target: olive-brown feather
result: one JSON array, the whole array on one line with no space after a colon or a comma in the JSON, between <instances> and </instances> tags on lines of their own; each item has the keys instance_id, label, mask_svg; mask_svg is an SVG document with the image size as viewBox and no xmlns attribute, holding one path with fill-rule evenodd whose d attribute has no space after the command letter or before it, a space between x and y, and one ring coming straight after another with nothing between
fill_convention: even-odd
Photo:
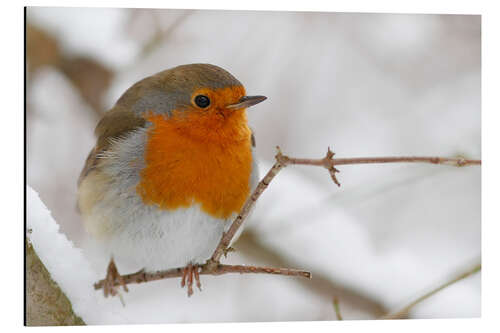
<instances>
[{"instance_id":1,"label":"olive-brown feather","mask_svg":"<svg viewBox=\"0 0 500 333\"><path fill-rule=\"evenodd\" d=\"M97 137L97 142L94 148L90 151L85 164L80 174L78 181L79 186L81 182L90 172L98 167L98 156L109 148L112 139L116 139L125 136L132 131L145 126L146 120L130 111L117 106L114 107L114 108L108 111L98 123L95 130L95 134Z\"/></svg>"}]
</instances>

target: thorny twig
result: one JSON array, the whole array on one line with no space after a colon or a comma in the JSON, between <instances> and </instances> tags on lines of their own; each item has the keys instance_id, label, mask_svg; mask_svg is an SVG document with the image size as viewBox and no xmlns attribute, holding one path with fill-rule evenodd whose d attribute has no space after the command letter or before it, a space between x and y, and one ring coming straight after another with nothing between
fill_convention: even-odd
<instances>
[{"instance_id":1,"label":"thorny twig","mask_svg":"<svg viewBox=\"0 0 500 333\"><path fill-rule=\"evenodd\" d=\"M310 278L311 274L308 272L299 270L283 268L275 268L251 266L239 265L226 265L220 264L214 269L209 269L206 264L201 266L200 275L220 275L232 273L256 273L273 274L293 276L300 276ZM121 276L122 280L127 284L148 282L170 278L183 277L183 268L176 268L168 270L159 271L152 273L148 273L143 270L138 272ZM103 288L105 281L102 280L94 284L95 290ZM120 283L116 280L113 284L117 285Z\"/></svg>"},{"instance_id":2,"label":"thorny twig","mask_svg":"<svg viewBox=\"0 0 500 333\"><path fill-rule=\"evenodd\" d=\"M236 265L226 265L220 264L220 258L230 251L230 244L234 236L248 216L251 210L260 196L277 174L285 167L289 165L304 165L321 166L328 170L334 183L340 186L340 183L335 175L340 171L334 166L352 164L384 163L418 162L422 163L441 164L456 166L481 165L481 160L470 160L462 158L420 157L377 157L355 158L343 158L337 159L333 158L335 154L328 148L327 152L325 157L320 159L311 159L295 158L283 155L279 147L277 147L278 151L276 157L276 162L262 179L244 204L240 212L227 231L223 235L211 258L202 266L199 274L218 275L230 273L262 273L295 276L299 276L311 278L311 273L305 271L283 268L276 268ZM139 283L183 276L183 267L152 273L146 273L143 271L122 276L126 284ZM105 280L101 280L94 285L95 289L99 289L103 287ZM117 280L112 282L116 287L121 282Z\"/></svg>"},{"instance_id":3,"label":"thorny twig","mask_svg":"<svg viewBox=\"0 0 500 333\"><path fill-rule=\"evenodd\" d=\"M228 246L236 233L262 193L281 169L291 164L300 165L310 165L323 167L328 170L334 183L340 186L340 183L336 177L336 173L341 172L334 167L338 165L376 163L390 163L413 162L440 164L456 166L481 165L481 160L470 160L462 158L423 157L377 157L355 158L347 158L333 159L334 154L329 147L325 157L320 159L313 159L295 158L283 155L279 147L277 147L278 151L276 157L276 162L260 182L250 197L248 198L240 212L228 230L223 236L210 261L217 263Z\"/></svg>"}]
</instances>

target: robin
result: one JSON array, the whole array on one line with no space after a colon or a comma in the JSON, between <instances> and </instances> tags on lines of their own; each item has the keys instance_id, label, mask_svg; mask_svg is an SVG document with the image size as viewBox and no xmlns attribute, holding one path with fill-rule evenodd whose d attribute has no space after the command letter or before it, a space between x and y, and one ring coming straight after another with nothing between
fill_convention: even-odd
<instances>
[{"instance_id":1,"label":"robin","mask_svg":"<svg viewBox=\"0 0 500 333\"><path fill-rule=\"evenodd\" d=\"M254 154L255 140L247 121L246 108L266 100L265 96L246 96L245 88L235 77L222 68L208 64L188 64L165 70L135 83L120 97L114 107L105 113L95 129L97 140L95 147L90 152L78 181L78 206L88 233L111 250L112 257L109 262L104 290L105 296L118 293L111 282L122 281L113 259L133 264L149 272L178 267L185 267L181 285L188 281L188 297L192 294L193 275L200 290L199 265L205 263L215 249L223 234L242 207L258 179Z\"/></svg>"}]
</instances>

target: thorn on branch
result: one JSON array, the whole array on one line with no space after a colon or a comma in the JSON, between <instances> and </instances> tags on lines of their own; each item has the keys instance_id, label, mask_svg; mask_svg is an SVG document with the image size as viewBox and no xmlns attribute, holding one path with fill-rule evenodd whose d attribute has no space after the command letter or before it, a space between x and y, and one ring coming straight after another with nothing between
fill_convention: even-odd
<instances>
[{"instance_id":1,"label":"thorn on branch","mask_svg":"<svg viewBox=\"0 0 500 333\"><path fill-rule=\"evenodd\" d=\"M225 258L227 258L227 254L230 252L235 252L236 250L232 247L228 247L224 249L223 252Z\"/></svg>"},{"instance_id":2,"label":"thorn on branch","mask_svg":"<svg viewBox=\"0 0 500 333\"><path fill-rule=\"evenodd\" d=\"M335 154L330 148L329 146L328 146L326 158L330 160L332 160Z\"/></svg>"},{"instance_id":3,"label":"thorn on branch","mask_svg":"<svg viewBox=\"0 0 500 333\"><path fill-rule=\"evenodd\" d=\"M324 165L327 170L328 170L333 181L336 185L340 187L341 185L336 176L336 172L337 173L341 172L336 168L334 166L334 162L333 158L335 154L332 150L331 150L329 146L327 152L325 159L324 157Z\"/></svg>"},{"instance_id":4,"label":"thorn on branch","mask_svg":"<svg viewBox=\"0 0 500 333\"><path fill-rule=\"evenodd\" d=\"M282 166L286 166L289 162L290 160L288 156L283 155L281 150L279 146L276 146L277 152L276 156L275 157L276 161Z\"/></svg>"}]
</instances>

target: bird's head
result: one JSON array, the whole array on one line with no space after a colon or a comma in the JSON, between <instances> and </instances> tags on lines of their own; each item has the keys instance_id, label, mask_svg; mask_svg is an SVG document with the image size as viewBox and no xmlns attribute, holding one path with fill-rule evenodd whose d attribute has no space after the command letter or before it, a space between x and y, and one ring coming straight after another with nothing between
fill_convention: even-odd
<instances>
[{"instance_id":1,"label":"bird's head","mask_svg":"<svg viewBox=\"0 0 500 333\"><path fill-rule=\"evenodd\" d=\"M126 91L118 101L116 106L122 106L151 122L165 121L179 128L183 128L188 132L197 131L201 135L209 134L215 130L235 126L246 123L245 109L265 100L266 96L247 96L243 85L232 75L220 67L208 64L190 64L176 67L163 71L139 81Z\"/></svg>"}]
</instances>

